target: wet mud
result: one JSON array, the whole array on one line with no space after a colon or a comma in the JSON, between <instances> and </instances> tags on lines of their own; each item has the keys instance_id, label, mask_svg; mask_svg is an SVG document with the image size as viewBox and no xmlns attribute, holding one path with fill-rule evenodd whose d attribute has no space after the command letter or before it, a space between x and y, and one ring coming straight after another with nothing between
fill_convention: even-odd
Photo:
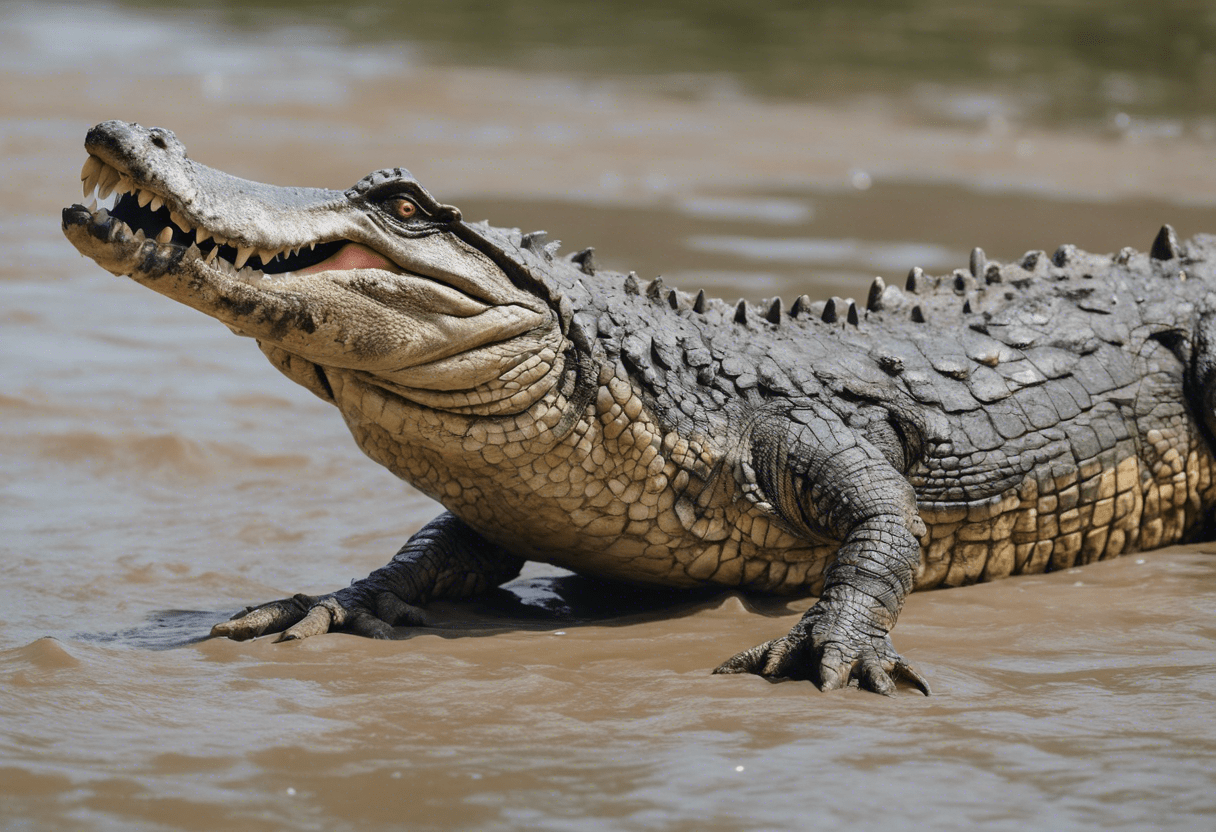
<instances>
[{"instance_id":1,"label":"wet mud","mask_svg":"<svg viewBox=\"0 0 1216 832\"><path fill-rule=\"evenodd\" d=\"M1216 544L1177 547L1061 572L911 596L894 636L898 647L931 680L934 696L818 692L808 684L709 675L726 656L788 630L810 601L716 593L678 593L596 582L537 564L484 602L432 606L429 625L380 643L337 634L286 644L206 640L208 627L253 601L330 590L381 565L438 507L360 455L333 409L278 375L249 340L79 258L59 232L58 209L77 199L84 130L101 119L120 118L173 128L200 162L269 182L344 187L379 166L405 164L441 199L497 224L546 229L572 249L594 244L600 262L728 297L859 295L876 273L898 281L912 264L940 271L963 265L974 244L998 260L1070 242L1095 251L1148 246L1163 221L1187 235L1216 229L1216 144L1186 132L1137 139L1042 125L946 124L887 107L679 94L522 68L498 70L405 61L390 45L354 47L322 31L250 35L200 23L188 32L142 12L51 7L41 16L0 6L6 55L0 69L0 453L0 558L0 827L38 829L786 829L825 825L903 828L1200 829L1216 824Z\"/></svg>"}]
</instances>

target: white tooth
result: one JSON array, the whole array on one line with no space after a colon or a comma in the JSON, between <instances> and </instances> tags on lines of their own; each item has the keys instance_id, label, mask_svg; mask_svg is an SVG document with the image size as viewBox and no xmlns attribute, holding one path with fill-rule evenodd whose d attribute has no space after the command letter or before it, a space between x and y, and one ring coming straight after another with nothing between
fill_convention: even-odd
<instances>
[{"instance_id":1,"label":"white tooth","mask_svg":"<svg viewBox=\"0 0 1216 832\"><path fill-rule=\"evenodd\" d=\"M104 166L100 159L95 156L90 155L81 171L83 188L83 195L88 196L96 188Z\"/></svg>"},{"instance_id":2,"label":"white tooth","mask_svg":"<svg viewBox=\"0 0 1216 832\"><path fill-rule=\"evenodd\" d=\"M192 259L196 259L201 256L201 252L196 245L192 243L186 250L186 256Z\"/></svg>"},{"instance_id":3,"label":"white tooth","mask_svg":"<svg viewBox=\"0 0 1216 832\"><path fill-rule=\"evenodd\" d=\"M268 250L259 250L258 254L264 266L273 261L278 255L278 251Z\"/></svg>"},{"instance_id":4,"label":"white tooth","mask_svg":"<svg viewBox=\"0 0 1216 832\"><path fill-rule=\"evenodd\" d=\"M137 200L140 207L146 207L152 200L154 195L151 191L145 190L139 190L137 196Z\"/></svg>"},{"instance_id":5,"label":"white tooth","mask_svg":"<svg viewBox=\"0 0 1216 832\"><path fill-rule=\"evenodd\" d=\"M120 194L124 194L136 190L134 186L133 181L124 175L120 175L119 180L114 189Z\"/></svg>"},{"instance_id":6,"label":"white tooth","mask_svg":"<svg viewBox=\"0 0 1216 832\"><path fill-rule=\"evenodd\" d=\"M170 211L170 220L179 227L184 232L188 232L192 230L192 228L187 220L182 216L176 212Z\"/></svg>"},{"instance_id":7,"label":"white tooth","mask_svg":"<svg viewBox=\"0 0 1216 832\"><path fill-rule=\"evenodd\" d=\"M211 237L211 233L201 226L196 229L196 235L197 243L201 244Z\"/></svg>"},{"instance_id":8,"label":"white tooth","mask_svg":"<svg viewBox=\"0 0 1216 832\"><path fill-rule=\"evenodd\" d=\"M157 236L156 239L158 243L163 244L167 243L171 240L173 232L171 226L165 226Z\"/></svg>"},{"instance_id":9,"label":"white tooth","mask_svg":"<svg viewBox=\"0 0 1216 832\"><path fill-rule=\"evenodd\" d=\"M204 263L209 265L213 263L217 257L219 248L217 246L209 251L204 258Z\"/></svg>"},{"instance_id":10,"label":"white tooth","mask_svg":"<svg viewBox=\"0 0 1216 832\"><path fill-rule=\"evenodd\" d=\"M315 240L309 243L309 245L310 251L314 249L317 244Z\"/></svg>"},{"instance_id":11,"label":"white tooth","mask_svg":"<svg viewBox=\"0 0 1216 832\"><path fill-rule=\"evenodd\" d=\"M104 163L96 156L90 154L87 158L82 168L80 179L84 181L95 175L99 174Z\"/></svg>"},{"instance_id":12,"label":"white tooth","mask_svg":"<svg viewBox=\"0 0 1216 832\"><path fill-rule=\"evenodd\" d=\"M237 247L237 256L234 262L234 266L239 269L243 266L248 259L255 251L254 247L241 245Z\"/></svg>"},{"instance_id":13,"label":"white tooth","mask_svg":"<svg viewBox=\"0 0 1216 832\"><path fill-rule=\"evenodd\" d=\"M151 210L156 211L160 209L164 205L164 200L159 196L153 196L150 204Z\"/></svg>"},{"instance_id":14,"label":"white tooth","mask_svg":"<svg viewBox=\"0 0 1216 832\"><path fill-rule=\"evenodd\" d=\"M107 165L102 172L98 184L98 197L103 200L110 195L119 181L120 175L117 170Z\"/></svg>"},{"instance_id":15,"label":"white tooth","mask_svg":"<svg viewBox=\"0 0 1216 832\"><path fill-rule=\"evenodd\" d=\"M250 281L260 274L250 267L244 267L238 273L238 277L243 280Z\"/></svg>"},{"instance_id":16,"label":"white tooth","mask_svg":"<svg viewBox=\"0 0 1216 832\"><path fill-rule=\"evenodd\" d=\"M135 230L134 236L137 241L141 243L146 241L146 234L142 228Z\"/></svg>"},{"instance_id":17,"label":"white tooth","mask_svg":"<svg viewBox=\"0 0 1216 832\"><path fill-rule=\"evenodd\" d=\"M96 212L98 207L98 203L96 199L92 199L87 207L92 212Z\"/></svg>"}]
</instances>

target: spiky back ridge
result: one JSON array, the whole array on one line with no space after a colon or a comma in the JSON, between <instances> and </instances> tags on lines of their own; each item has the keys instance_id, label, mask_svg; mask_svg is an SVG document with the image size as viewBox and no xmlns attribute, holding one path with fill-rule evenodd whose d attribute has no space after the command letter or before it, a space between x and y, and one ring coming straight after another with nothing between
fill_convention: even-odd
<instances>
[{"instance_id":1,"label":"spiky back ridge","mask_svg":"<svg viewBox=\"0 0 1216 832\"><path fill-rule=\"evenodd\" d=\"M1111 256L1092 255L1065 244L1051 256L1033 250L1016 262L1002 264L973 249L968 268L933 277L913 267L901 289L875 277L863 307L849 297L812 301L804 294L787 305L778 297L755 305L742 300L734 304L668 287L660 276L650 281L597 268L592 248L561 258L543 233L507 232L522 260L547 285L550 302L562 312L564 332L573 318L581 322L580 342L598 340L606 358L620 358L658 399L684 394L686 411L701 403L721 407L721 396L739 395L751 401L796 395L819 396L825 391L884 402L902 391L921 403L956 412L977 408L1070 372L1070 357L1092 353L1100 342L1135 350L1137 342L1173 330L1187 333L1211 278L1213 238L1198 237L1184 249L1169 226L1164 226L1146 255L1127 248Z\"/></svg>"}]
</instances>

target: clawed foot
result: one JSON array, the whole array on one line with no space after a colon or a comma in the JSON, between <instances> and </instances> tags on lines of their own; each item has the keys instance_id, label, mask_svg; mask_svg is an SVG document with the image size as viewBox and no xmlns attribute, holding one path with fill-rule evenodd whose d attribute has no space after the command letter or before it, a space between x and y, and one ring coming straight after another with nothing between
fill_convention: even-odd
<instances>
[{"instance_id":1,"label":"clawed foot","mask_svg":"<svg viewBox=\"0 0 1216 832\"><path fill-rule=\"evenodd\" d=\"M297 595L246 609L228 621L215 624L210 632L213 637L226 637L240 642L269 633L281 632L276 642L302 639L332 631L340 631L372 638L392 639L394 625L417 626L426 623L422 611L386 592L379 593L366 600L353 588L322 596Z\"/></svg>"},{"instance_id":2,"label":"clawed foot","mask_svg":"<svg viewBox=\"0 0 1216 832\"><path fill-rule=\"evenodd\" d=\"M895 651L888 636L875 637L847 634L842 637L838 631L821 636L814 632L819 627L807 627L801 622L786 635L737 654L714 670L715 674L751 673L770 679L789 678L814 680L823 691L839 689L855 678L862 689L886 695L894 693L898 679L906 681L926 695L931 694L927 680Z\"/></svg>"}]
</instances>

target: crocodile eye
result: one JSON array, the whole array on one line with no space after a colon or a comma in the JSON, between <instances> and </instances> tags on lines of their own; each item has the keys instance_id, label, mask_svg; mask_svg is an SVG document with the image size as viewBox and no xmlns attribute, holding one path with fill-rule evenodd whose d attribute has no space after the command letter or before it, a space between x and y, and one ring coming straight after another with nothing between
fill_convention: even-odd
<instances>
[{"instance_id":1,"label":"crocodile eye","mask_svg":"<svg viewBox=\"0 0 1216 832\"><path fill-rule=\"evenodd\" d=\"M410 200L403 198L397 198L391 201L391 212L398 218L403 219L407 219L411 218L417 214L418 210L417 206Z\"/></svg>"}]
</instances>

